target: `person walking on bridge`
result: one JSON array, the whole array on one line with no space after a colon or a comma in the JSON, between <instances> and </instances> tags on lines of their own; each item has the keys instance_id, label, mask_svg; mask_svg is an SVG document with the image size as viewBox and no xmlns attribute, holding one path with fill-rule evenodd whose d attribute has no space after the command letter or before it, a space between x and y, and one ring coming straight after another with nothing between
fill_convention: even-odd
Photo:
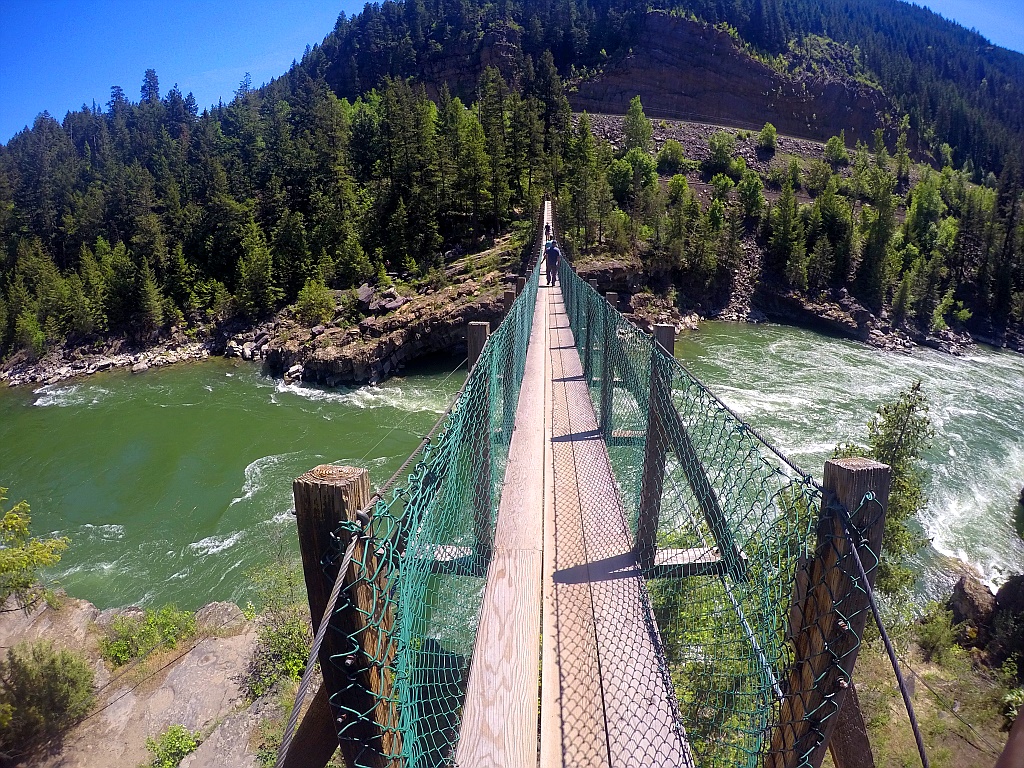
<instances>
[{"instance_id":1,"label":"person walking on bridge","mask_svg":"<svg viewBox=\"0 0 1024 768\"><path fill-rule=\"evenodd\" d=\"M554 239L548 240L545 246L545 255L546 267L547 285L550 286L554 285L557 277L559 262L562 255Z\"/></svg>"}]
</instances>

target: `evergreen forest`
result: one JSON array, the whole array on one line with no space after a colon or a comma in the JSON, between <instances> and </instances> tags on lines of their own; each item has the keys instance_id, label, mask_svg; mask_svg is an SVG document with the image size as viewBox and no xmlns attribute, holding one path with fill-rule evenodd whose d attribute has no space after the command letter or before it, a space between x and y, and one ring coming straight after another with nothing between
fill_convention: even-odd
<instances>
[{"instance_id":1,"label":"evergreen forest","mask_svg":"<svg viewBox=\"0 0 1024 768\"><path fill-rule=\"evenodd\" d=\"M737 154L734 131L712 136L709 158L698 164L674 141L655 152L651 125L634 99L621 147L596 139L585 116L573 118L569 104L573 83L626 52L647 7L620 0L579 3L391 0L338 20L334 30L281 77L258 89L246 77L230 102L203 110L176 85L164 91L154 70L145 71L137 101L116 85L105 105L84 106L59 121L46 113L0 148L0 356L40 357L49 348L119 336L143 343L174 327L203 333L226 319L261 320L310 289L345 289L365 282L432 281L442 275L447 255L482 247L518 219L531 219L544 193L559 197L564 225L577 252L634 254L648 272L666 274L693 295L727 291L752 242L766 283L811 297L846 288L874 312L889 311L893 322L933 332L954 324L996 336L1024 321L1024 233L1021 148L1024 144L1024 56L990 46L980 36L914 6L891 0L747 0L670 2L663 7L732 28L751 53L769 59L825 35L848 47L901 112L899 140L891 147L879 132L873 146L847 147L841 134L828 143L824 162L773 164L768 174L751 170ZM431 79L447 62L476 61L496 28L514 32L518 43L500 67L458 67L458 77ZM760 153L774 153L775 133L768 125L757 139ZM702 201L691 187L694 180L710 186L713 199ZM908 146L919 146L927 165L914 165Z\"/></svg>"}]
</instances>

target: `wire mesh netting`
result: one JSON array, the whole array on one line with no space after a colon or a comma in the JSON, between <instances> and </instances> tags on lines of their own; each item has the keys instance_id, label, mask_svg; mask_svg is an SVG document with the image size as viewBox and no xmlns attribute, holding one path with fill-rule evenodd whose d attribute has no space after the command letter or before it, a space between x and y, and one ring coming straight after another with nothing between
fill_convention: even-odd
<instances>
[{"instance_id":1,"label":"wire mesh netting","mask_svg":"<svg viewBox=\"0 0 1024 768\"><path fill-rule=\"evenodd\" d=\"M355 584L342 593L331 624L342 633L342 651L331 659L344 684L330 696L341 742L349 744L359 766L398 765L411 767L448 765L457 739L461 712L478 627L480 606L537 295L538 271L534 270L501 325L491 334L448 415L405 482L373 506L363 556L354 561ZM356 523L343 524L336 533L338 545L325 561L327 571L335 570ZM352 598L368 589L371 599ZM353 611L360 617L353 628Z\"/></svg>"},{"instance_id":2,"label":"wire mesh netting","mask_svg":"<svg viewBox=\"0 0 1024 768\"><path fill-rule=\"evenodd\" d=\"M822 494L814 480L802 474L723 405L675 359L618 312L566 263L560 270L561 293L622 510L646 584L663 661L670 676L677 714L697 766L802 765L808 762L837 706L829 692L853 671L841 667L860 639L839 630L867 608L861 599L844 602L845 594L829 594L829 600L807 601L807 595L822 588L845 589L854 566L843 553L844 531L821 526ZM580 485L598 489L603 481L600 462L577 463ZM667 761L649 758L644 764L670 765Z\"/></svg>"},{"instance_id":3,"label":"wire mesh netting","mask_svg":"<svg viewBox=\"0 0 1024 768\"><path fill-rule=\"evenodd\" d=\"M853 542L843 527L845 510L718 400L670 354L611 306L562 259L558 286L544 289L551 367L552 551L553 630L543 643L556 643L561 764L567 766L816 766L850 678L868 605L849 550L855 543L869 573L876 569L884 504L868 493L851 517L854 531L879 537ZM364 518L340 525L324 565L330 579L355 535L361 536L349 579L330 622L342 649L331 657L331 703L344 753L356 767L436 768L453 765L469 674L538 291L538 267L489 341L436 434L403 485L375 502Z\"/></svg>"}]
</instances>

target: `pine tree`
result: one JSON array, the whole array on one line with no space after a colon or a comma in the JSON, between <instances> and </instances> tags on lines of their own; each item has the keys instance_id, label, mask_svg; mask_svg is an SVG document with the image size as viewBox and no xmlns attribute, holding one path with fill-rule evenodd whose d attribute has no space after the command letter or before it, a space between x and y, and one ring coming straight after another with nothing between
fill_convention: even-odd
<instances>
[{"instance_id":1,"label":"pine tree","mask_svg":"<svg viewBox=\"0 0 1024 768\"><path fill-rule=\"evenodd\" d=\"M639 95L632 97L624 122L624 147L627 152L634 148L645 152L649 151L653 132L653 128L650 121L646 116L642 107Z\"/></svg>"},{"instance_id":2,"label":"pine tree","mask_svg":"<svg viewBox=\"0 0 1024 768\"><path fill-rule=\"evenodd\" d=\"M241 245L242 253L238 263L238 280L237 299L242 310L251 317L258 318L269 312L280 298L280 291L274 283L272 271L272 258L264 236L258 224L251 217L245 226Z\"/></svg>"}]
</instances>

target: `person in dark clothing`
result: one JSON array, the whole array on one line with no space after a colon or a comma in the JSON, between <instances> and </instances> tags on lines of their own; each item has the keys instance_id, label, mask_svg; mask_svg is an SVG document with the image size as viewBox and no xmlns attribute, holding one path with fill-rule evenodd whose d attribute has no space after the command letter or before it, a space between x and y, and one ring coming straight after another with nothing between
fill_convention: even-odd
<instances>
[{"instance_id":1,"label":"person in dark clothing","mask_svg":"<svg viewBox=\"0 0 1024 768\"><path fill-rule=\"evenodd\" d=\"M546 244L545 252L545 256L547 272L547 285L554 285L557 277L559 263L562 253L553 239Z\"/></svg>"}]
</instances>

